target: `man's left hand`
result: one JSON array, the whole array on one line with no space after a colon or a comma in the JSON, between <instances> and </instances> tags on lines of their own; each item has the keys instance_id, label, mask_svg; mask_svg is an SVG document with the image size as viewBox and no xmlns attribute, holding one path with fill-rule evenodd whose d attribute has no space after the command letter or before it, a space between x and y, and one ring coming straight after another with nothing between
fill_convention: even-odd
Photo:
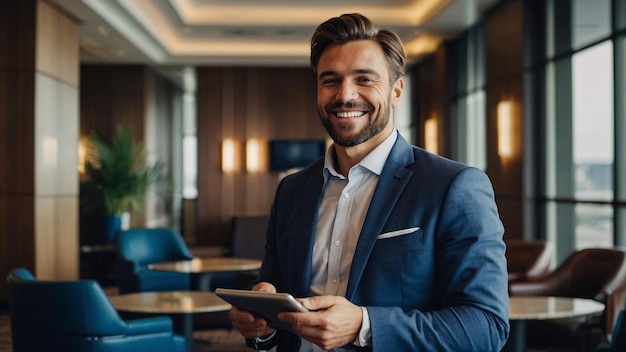
<instances>
[{"instance_id":1,"label":"man's left hand","mask_svg":"<svg viewBox=\"0 0 626 352\"><path fill-rule=\"evenodd\" d=\"M340 347L355 341L361 328L362 320L362 311L360 307L353 304L343 297L326 295L327 296L317 296L299 299L303 306L312 312L305 313L283 312L277 316L282 320L291 323L296 334L326 350Z\"/></svg>"}]
</instances>

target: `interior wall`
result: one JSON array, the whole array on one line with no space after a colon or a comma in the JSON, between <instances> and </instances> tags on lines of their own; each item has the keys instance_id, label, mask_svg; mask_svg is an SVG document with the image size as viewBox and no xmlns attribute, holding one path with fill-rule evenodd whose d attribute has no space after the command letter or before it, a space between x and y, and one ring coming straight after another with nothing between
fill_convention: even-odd
<instances>
[{"instance_id":1,"label":"interior wall","mask_svg":"<svg viewBox=\"0 0 626 352\"><path fill-rule=\"evenodd\" d=\"M522 142L524 139L522 106L523 98L523 5L521 0L513 0L505 3L486 19L486 88L488 152L487 161L487 172L493 183L501 218L505 227L505 238L521 239L524 235L523 180L522 162L524 157ZM498 153L498 118L497 113L498 103L502 101L509 101L512 105L512 156L508 158L500 157Z\"/></svg>"},{"instance_id":2,"label":"interior wall","mask_svg":"<svg viewBox=\"0 0 626 352\"><path fill-rule=\"evenodd\" d=\"M448 157L450 157L450 144L447 137L450 125L445 118L447 113L446 100L447 93L445 83L447 81L446 70L446 50L442 45L431 55L414 68L410 69L415 78L416 83L414 86L413 98L412 103L419 102L413 110L417 112L415 118L415 125L420 126L417 130L417 137L416 144L422 147L426 146L425 139L424 126L427 119L435 119L437 128L437 154Z\"/></svg>"},{"instance_id":3,"label":"interior wall","mask_svg":"<svg viewBox=\"0 0 626 352\"><path fill-rule=\"evenodd\" d=\"M171 173L177 171L172 169L172 132L173 117L172 100L173 89L171 83L143 65L81 65L80 124L81 138L87 138L94 133L109 141L118 126L126 126L132 129L136 141L143 143L150 162L158 160L164 164L166 181L171 179ZM161 187L158 192L149 192L143 208L132 213L131 220L131 227L172 227L172 187ZM101 223L102 213L81 214L81 244L101 244L103 236Z\"/></svg>"},{"instance_id":4,"label":"interior wall","mask_svg":"<svg viewBox=\"0 0 626 352\"><path fill-rule=\"evenodd\" d=\"M8 0L0 3L0 53L0 161L0 273L6 274L13 267L24 266L41 279L74 279L78 277L78 177L77 172L79 63L78 40L78 24L73 18L44 1L30 0ZM6 297L6 282L0 280L0 297Z\"/></svg>"},{"instance_id":5,"label":"interior wall","mask_svg":"<svg viewBox=\"0 0 626 352\"><path fill-rule=\"evenodd\" d=\"M487 125L486 137L487 141L487 165L486 172L492 181L501 219L505 225L505 238L522 238L524 233L523 184L523 144L522 112L523 62L523 12L521 0L505 1L486 17L485 30L486 84L485 82ZM448 106L446 106L449 87L445 86L444 82L453 82L456 77L445 76L455 71L454 63L463 60L468 60L464 56L454 57L455 53L447 52L443 46L416 66L413 70L418 82L415 102L417 102L417 124L421 130L418 134L418 144L424 146L423 126L426 119L435 118L438 122L439 155L449 156L454 141L449 139L452 126L446 119ZM498 103L502 101L511 101L512 107L513 156L506 158L500 157L498 153L498 120L497 115ZM462 52L455 55L466 55Z\"/></svg>"},{"instance_id":6,"label":"interior wall","mask_svg":"<svg viewBox=\"0 0 626 352\"><path fill-rule=\"evenodd\" d=\"M107 141L113 134L117 126L122 125L131 128L137 140L144 140L144 129L147 111L147 70L145 66L139 65L93 65L85 64L81 66L81 82L80 129L81 137L88 137L94 132Z\"/></svg>"},{"instance_id":7,"label":"interior wall","mask_svg":"<svg viewBox=\"0 0 626 352\"><path fill-rule=\"evenodd\" d=\"M199 245L228 245L228 232L232 216L255 215L268 215L280 174L268 170L267 141L274 139L326 139L326 134L319 121L316 103L316 82L314 72L309 68L224 68L202 67L197 70L198 89L197 94L198 180L198 195L196 211L196 238ZM262 170L258 172L247 172L245 168L245 141L256 137L261 143L261 160ZM233 138L236 146L236 171L231 173L221 172L221 143L226 138Z\"/></svg>"}]
</instances>

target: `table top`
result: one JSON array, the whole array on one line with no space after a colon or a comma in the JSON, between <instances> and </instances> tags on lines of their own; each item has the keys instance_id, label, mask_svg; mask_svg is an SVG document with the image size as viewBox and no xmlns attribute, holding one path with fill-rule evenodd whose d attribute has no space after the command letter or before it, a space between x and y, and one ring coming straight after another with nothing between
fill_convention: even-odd
<instances>
[{"instance_id":1,"label":"table top","mask_svg":"<svg viewBox=\"0 0 626 352\"><path fill-rule=\"evenodd\" d=\"M185 313L204 313L230 310L231 305L220 298L213 293L197 291L165 291L163 292L141 292L108 296L110 301L117 310L129 312L142 313L170 314Z\"/></svg>"},{"instance_id":2,"label":"table top","mask_svg":"<svg viewBox=\"0 0 626 352\"><path fill-rule=\"evenodd\" d=\"M555 297L510 297L510 307L509 320L541 320L567 318L590 315L604 311L604 304L595 301L590 299Z\"/></svg>"},{"instance_id":3,"label":"table top","mask_svg":"<svg viewBox=\"0 0 626 352\"><path fill-rule=\"evenodd\" d=\"M263 261L255 259L228 257L210 257L208 258L197 258L187 261L177 261L154 263L149 265L148 268L152 270L180 272L187 273L200 273L221 272L259 270Z\"/></svg>"}]
</instances>

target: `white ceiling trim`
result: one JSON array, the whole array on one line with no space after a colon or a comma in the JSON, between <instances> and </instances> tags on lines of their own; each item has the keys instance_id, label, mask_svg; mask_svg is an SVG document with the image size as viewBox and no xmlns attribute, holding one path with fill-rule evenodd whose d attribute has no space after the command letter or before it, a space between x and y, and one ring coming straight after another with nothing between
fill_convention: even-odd
<instances>
[{"instance_id":1,"label":"white ceiling trim","mask_svg":"<svg viewBox=\"0 0 626 352\"><path fill-rule=\"evenodd\" d=\"M381 6L380 2L374 5L349 5L351 6L296 4L291 3L285 4L263 4L257 5L250 3L235 5L220 3L218 7L208 2L201 2L189 0L168 0L173 7L178 13L182 21L189 25L204 25L208 23L219 25L224 25L236 23L242 25L258 25L262 24L271 25L280 24L284 25L303 24L316 25L331 17L337 16L344 13L361 13L371 18L374 22L390 24L416 26L427 20L440 10L448 5L453 0L413 0L407 5L400 5L392 3Z\"/></svg>"}]
</instances>

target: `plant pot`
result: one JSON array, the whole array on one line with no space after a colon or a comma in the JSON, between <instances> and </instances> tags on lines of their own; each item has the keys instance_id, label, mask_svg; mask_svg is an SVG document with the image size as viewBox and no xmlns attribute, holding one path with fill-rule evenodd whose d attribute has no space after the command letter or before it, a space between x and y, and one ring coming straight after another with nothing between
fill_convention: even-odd
<instances>
[{"instance_id":1,"label":"plant pot","mask_svg":"<svg viewBox=\"0 0 626 352\"><path fill-rule=\"evenodd\" d=\"M121 214L115 214L113 215L106 215L104 222L104 242L107 244L113 244L115 241L117 232L121 229L122 218Z\"/></svg>"}]
</instances>

